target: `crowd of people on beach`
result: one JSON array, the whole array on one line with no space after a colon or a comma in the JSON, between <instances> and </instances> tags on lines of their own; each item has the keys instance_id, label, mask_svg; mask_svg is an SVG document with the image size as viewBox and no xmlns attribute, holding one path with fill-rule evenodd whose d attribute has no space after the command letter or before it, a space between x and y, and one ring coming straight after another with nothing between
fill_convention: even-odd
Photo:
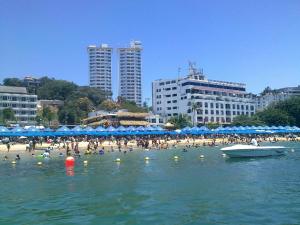
<instances>
[{"instance_id":1,"label":"crowd of people on beach","mask_svg":"<svg viewBox=\"0 0 300 225\"><path fill-rule=\"evenodd\" d=\"M220 145L237 144L245 144L250 143L253 138L260 142L294 141L299 141L296 135L239 135L235 134L233 135L201 136L189 135L181 136L183 135L172 136L168 135L158 136L127 136L94 137L88 136L66 137L35 137L23 139L19 139L16 137L8 139L2 139L2 144L6 144L7 152L10 152L11 145L18 144L25 144L25 152L31 153L32 157L36 155L36 150L42 150L42 153L38 155L45 158L50 158L50 152L53 150L58 150L60 156L71 156L79 157L83 155L87 155L98 154L103 155L105 151L110 152L116 151L126 153L135 150L133 149L154 150L162 150L175 148L180 145L183 149L183 151L187 151L188 148L198 148L202 146L213 147ZM20 154L16 154L15 160L20 160ZM5 154L4 159L5 160L9 159Z\"/></svg>"}]
</instances>

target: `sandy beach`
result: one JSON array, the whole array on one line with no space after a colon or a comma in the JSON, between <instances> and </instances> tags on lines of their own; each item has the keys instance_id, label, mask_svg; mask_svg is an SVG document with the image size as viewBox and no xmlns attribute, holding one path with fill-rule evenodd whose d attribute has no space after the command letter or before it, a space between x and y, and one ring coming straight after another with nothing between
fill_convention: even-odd
<instances>
[{"instance_id":1,"label":"sandy beach","mask_svg":"<svg viewBox=\"0 0 300 225\"><path fill-rule=\"evenodd\" d=\"M196 147L205 146L209 146L213 144L216 145L222 145L238 143L247 143L244 141L238 140L231 143L228 138L219 138L211 139L213 138L208 139L200 138L187 138L185 139L167 139L169 140L162 139L158 139L160 142L160 149L165 149L177 146L183 147L186 146L192 146ZM57 152L65 152L65 148L63 148L63 143L59 144L61 145L43 142L42 145L37 142L35 151L44 150L50 147ZM28 152L26 149L28 145L23 143L17 143L11 142L10 147L9 154L18 154ZM116 150L118 146L116 141L105 140L98 146L98 150L103 149L103 147L105 151L109 151L112 149ZM122 150L126 150L130 148L138 150L143 148L137 146L137 140L129 140L126 148L123 141L121 141ZM80 152L83 153L87 150L89 142L87 141L78 142L78 147ZM0 144L0 153L8 153L6 144ZM286 137L276 137L276 141L281 142L290 141L290 139ZM258 142L268 142L272 141L275 137L267 138L266 139L258 138ZM157 149L157 147L152 144L152 140L149 140L149 149ZM300 141L300 137L296 137L295 141Z\"/></svg>"}]
</instances>

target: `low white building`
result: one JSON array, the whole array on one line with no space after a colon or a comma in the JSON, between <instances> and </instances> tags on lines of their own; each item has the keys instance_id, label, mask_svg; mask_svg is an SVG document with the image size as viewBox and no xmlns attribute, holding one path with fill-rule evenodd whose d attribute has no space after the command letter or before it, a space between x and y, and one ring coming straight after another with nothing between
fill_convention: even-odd
<instances>
[{"instance_id":1,"label":"low white building","mask_svg":"<svg viewBox=\"0 0 300 225\"><path fill-rule=\"evenodd\" d=\"M194 125L198 124L215 123L223 124L232 122L234 117L238 115L246 115L250 116L254 114L256 109L256 102L254 96L246 92L246 85L240 83L209 80L205 78L202 71L197 70L191 66L189 75L183 78L173 79L163 79L157 80L152 83L152 100L153 112L167 119L182 114L187 114L191 119Z\"/></svg>"},{"instance_id":2,"label":"low white building","mask_svg":"<svg viewBox=\"0 0 300 225\"><path fill-rule=\"evenodd\" d=\"M15 114L16 122L22 124L34 124L37 110L37 95L28 94L26 89L27 88L23 87L22 87L0 86L0 110L2 110L6 108L12 108Z\"/></svg>"},{"instance_id":3,"label":"low white building","mask_svg":"<svg viewBox=\"0 0 300 225\"><path fill-rule=\"evenodd\" d=\"M164 118L157 114L153 114L151 111L149 114L150 115L146 117L146 118L149 123L149 125L154 126L163 126L166 122L166 120Z\"/></svg>"}]
</instances>

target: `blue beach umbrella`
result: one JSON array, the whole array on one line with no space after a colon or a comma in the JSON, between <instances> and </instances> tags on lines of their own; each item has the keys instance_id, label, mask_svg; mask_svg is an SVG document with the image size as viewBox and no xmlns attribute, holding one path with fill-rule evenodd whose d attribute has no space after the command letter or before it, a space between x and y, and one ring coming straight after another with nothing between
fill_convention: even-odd
<instances>
[{"instance_id":1,"label":"blue beach umbrella","mask_svg":"<svg viewBox=\"0 0 300 225\"><path fill-rule=\"evenodd\" d=\"M126 130L127 129L123 126L118 126L120 127L116 128L116 131L121 132L125 132Z\"/></svg>"},{"instance_id":2,"label":"blue beach umbrella","mask_svg":"<svg viewBox=\"0 0 300 225\"><path fill-rule=\"evenodd\" d=\"M12 129L11 132L18 133L24 132L24 129L21 127L16 127Z\"/></svg>"},{"instance_id":3,"label":"blue beach umbrella","mask_svg":"<svg viewBox=\"0 0 300 225\"><path fill-rule=\"evenodd\" d=\"M65 126L64 126L61 127L56 130L58 132L67 132L71 130L67 127Z\"/></svg>"},{"instance_id":4,"label":"blue beach umbrella","mask_svg":"<svg viewBox=\"0 0 300 225\"><path fill-rule=\"evenodd\" d=\"M91 132L95 130L93 128L88 126L88 127L85 128L84 131Z\"/></svg>"},{"instance_id":5,"label":"blue beach umbrella","mask_svg":"<svg viewBox=\"0 0 300 225\"><path fill-rule=\"evenodd\" d=\"M127 131L134 132L138 130L134 127L132 125L131 127L130 125L127 129Z\"/></svg>"},{"instance_id":6,"label":"blue beach umbrella","mask_svg":"<svg viewBox=\"0 0 300 225\"><path fill-rule=\"evenodd\" d=\"M98 126L95 130L95 131L100 132L105 132L106 130L104 127L100 126Z\"/></svg>"},{"instance_id":7,"label":"blue beach umbrella","mask_svg":"<svg viewBox=\"0 0 300 225\"><path fill-rule=\"evenodd\" d=\"M75 127L71 129L71 131L76 132L81 132L83 129L79 126L75 126Z\"/></svg>"},{"instance_id":8,"label":"blue beach umbrella","mask_svg":"<svg viewBox=\"0 0 300 225\"><path fill-rule=\"evenodd\" d=\"M111 132L113 132L117 130L112 126L111 126L107 128L106 131Z\"/></svg>"},{"instance_id":9,"label":"blue beach umbrella","mask_svg":"<svg viewBox=\"0 0 300 225\"><path fill-rule=\"evenodd\" d=\"M2 126L0 126L0 133L4 133L9 132L9 131L6 127Z\"/></svg>"},{"instance_id":10,"label":"blue beach umbrella","mask_svg":"<svg viewBox=\"0 0 300 225\"><path fill-rule=\"evenodd\" d=\"M29 127L26 131L27 132L37 132L41 131L37 128L32 126L33 127Z\"/></svg>"},{"instance_id":11,"label":"blue beach umbrella","mask_svg":"<svg viewBox=\"0 0 300 225\"><path fill-rule=\"evenodd\" d=\"M50 132L54 131L50 128L46 128L45 130L44 128L44 132Z\"/></svg>"}]
</instances>

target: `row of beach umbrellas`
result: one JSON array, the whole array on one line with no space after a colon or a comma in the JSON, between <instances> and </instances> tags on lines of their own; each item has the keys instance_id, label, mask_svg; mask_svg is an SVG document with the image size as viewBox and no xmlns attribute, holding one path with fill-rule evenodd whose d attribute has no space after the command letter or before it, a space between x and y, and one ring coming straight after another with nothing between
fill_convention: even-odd
<instances>
[{"instance_id":1,"label":"row of beach umbrellas","mask_svg":"<svg viewBox=\"0 0 300 225\"><path fill-rule=\"evenodd\" d=\"M150 126L142 127L144 126L134 127L133 126L127 127L122 126L116 127L111 126L106 128L100 126L96 128L76 126L73 128L68 128L67 126L63 126L55 130L48 128L43 129L39 129L33 126L26 129L18 126L13 128L14 129L9 129L3 126L0 126L0 136L60 136L83 135L98 135L102 136L115 135L148 135L171 134L181 134L185 135L189 134L194 135L217 134L261 134L284 133L300 133L300 128L293 126L244 126L224 127L220 127L211 130L204 126L198 127L186 127L180 130L170 131L165 130L158 126Z\"/></svg>"}]
</instances>

